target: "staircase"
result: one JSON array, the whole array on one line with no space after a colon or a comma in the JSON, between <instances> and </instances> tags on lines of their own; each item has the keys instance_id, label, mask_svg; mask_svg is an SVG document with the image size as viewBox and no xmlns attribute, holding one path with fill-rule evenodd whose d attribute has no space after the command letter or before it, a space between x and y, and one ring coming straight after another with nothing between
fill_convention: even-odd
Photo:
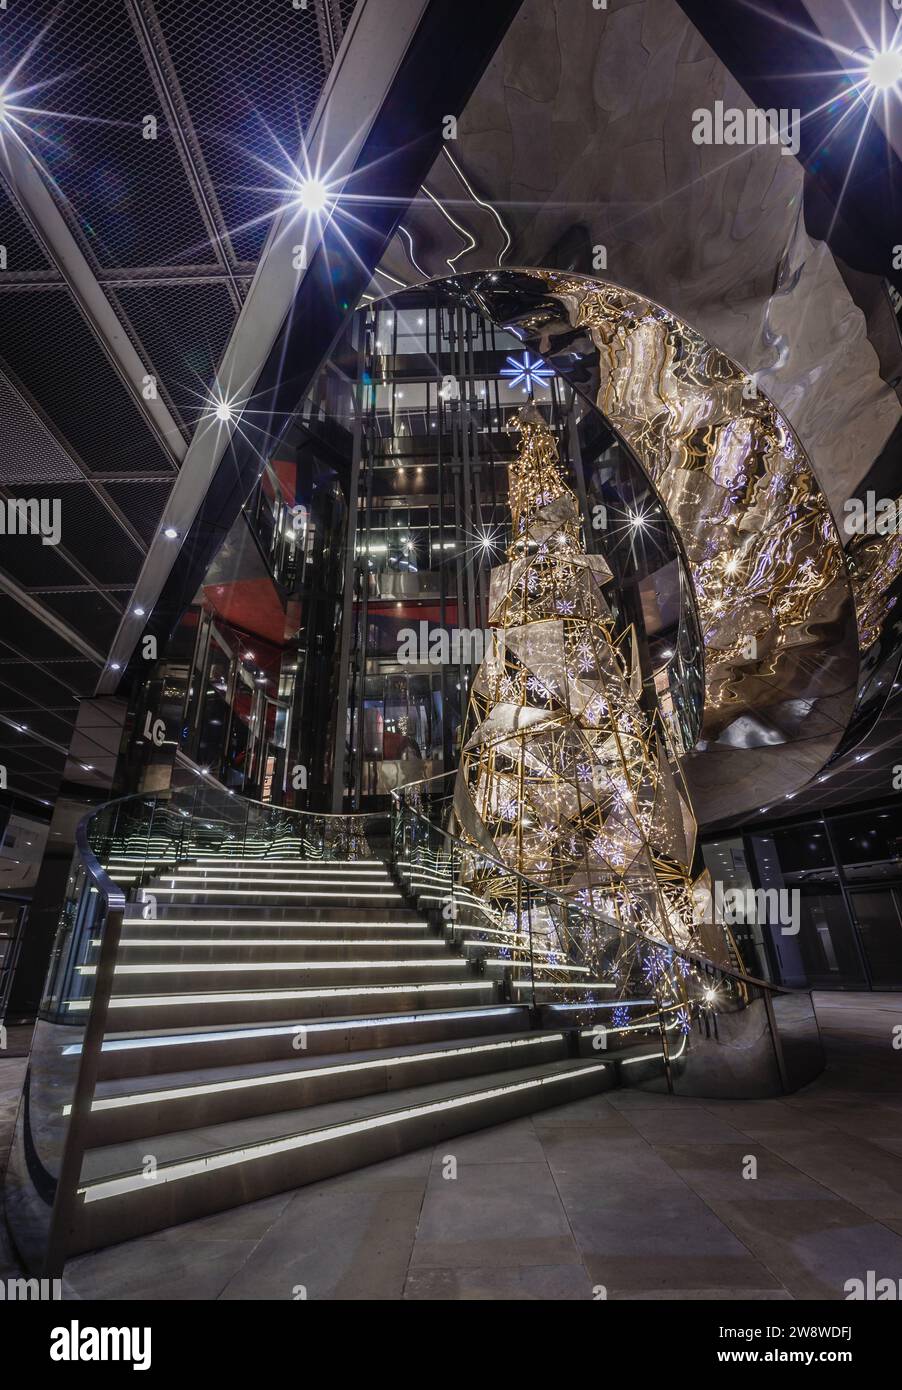
<instances>
[{"instance_id":1,"label":"staircase","mask_svg":"<svg viewBox=\"0 0 902 1390\"><path fill-rule=\"evenodd\" d=\"M215 855L158 867L123 923L77 1201L70 1255L200 1217L599 1091L616 1084L618 1061L593 1050L566 1019L534 1004L515 941L503 932L470 931L442 918L443 871L399 862L397 881L383 860L305 860ZM130 879L128 862L111 859L105 868L119 884ZM600 985L578 979L572 989L584 1001Z\"/></svg>"}]
</instances>

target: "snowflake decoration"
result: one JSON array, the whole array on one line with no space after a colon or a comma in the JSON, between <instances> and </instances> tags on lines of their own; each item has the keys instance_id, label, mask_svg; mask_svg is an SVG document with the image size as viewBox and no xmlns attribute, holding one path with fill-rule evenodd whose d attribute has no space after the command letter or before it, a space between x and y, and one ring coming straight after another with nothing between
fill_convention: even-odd
<instances>
[{"instance_id":1,"label":"snowflake decoration","mask_svg":"<svg viewBox=\"0 0 902 1390\"><path fill-rule=\"evenodd\" d=\"M555 690L555 681L550 678L543 679L534 675L527 679L527 689L534 698L549 701L554 698Z\"/></svg>"},{"instance_id":2,"label":"snowflake decoration","mask_svg":"<svg viewBox=\"0 0 902 1390\"><path fill-rule=\"evenodd\" d=\"M672 953L661 950L655 950L650 952L643 963L643 979L647 985L654 985L666 976Z\"/></svg>"},{"instance_id":3,"label":"snowflake decoration","mask_svg":"<svg viewBox=\"0 0 902 1390\"><path fill-rule=\"evenodd\" d=\"M577 647L575 653L579 668L581 674L586 674L594 668L595 662L595 658L591 645L588 641L584 640ZM597 700L601 697L594 697Z\"/></svg>"}]
</instances>

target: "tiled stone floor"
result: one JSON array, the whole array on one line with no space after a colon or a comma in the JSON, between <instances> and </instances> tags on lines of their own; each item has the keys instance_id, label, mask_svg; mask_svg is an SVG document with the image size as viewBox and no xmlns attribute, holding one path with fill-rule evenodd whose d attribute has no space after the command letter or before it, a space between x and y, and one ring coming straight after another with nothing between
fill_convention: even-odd
<instances>
[{"instance_id":1,"label":"tiled stone floor","mask_svg":"<svg viewBox=\"0 0 902 1390\"><path fill-rule=\"evenodd\" d=\"M74 1260L67 1266L66 1295L74 1299L286 1299L305 1295L312 1299L592 1299L603 1285L608 1299L843 1299L845 1281L874 1269L878 1277L902 1278L902 1050L893 1047L893 1027L902 1027L902 995L820 994L815 1000L828 1054L828 1069L816 1082L789 1098L759 1102L705 1101L618 1091L572 1104L305 1188ZM24 1062L0 1060L0 1126L9 1127ZM749 1156L757 1159L757 1178L742 1177ZM448 1155L457 1159L457 1178L444 1176ZM9 1141L0 1131L0 1156Z\"/></svg>"}]
</instances>

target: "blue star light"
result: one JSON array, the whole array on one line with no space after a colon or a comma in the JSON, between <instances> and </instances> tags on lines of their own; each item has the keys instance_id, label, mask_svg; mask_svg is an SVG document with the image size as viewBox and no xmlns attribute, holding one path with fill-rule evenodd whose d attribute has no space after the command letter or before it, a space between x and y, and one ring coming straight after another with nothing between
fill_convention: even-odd
<instances>
[{"instance_id":1,"label":"blue star light","mask_svg":"<svg viewBox=\"0 0 902 1390\"><path fill-rule=\"evenodd\" d=\"M516 388L523 381L523 392L531 394L536 385L543 385L545 381L555 375L554 371L547 366L542 358L538 357L532 360L529 351L524 351L521 362L509 355L506 360L510 365L500 370L500 375L511 378L510 384L512 388Z\"/></svg>"}]
</instances>

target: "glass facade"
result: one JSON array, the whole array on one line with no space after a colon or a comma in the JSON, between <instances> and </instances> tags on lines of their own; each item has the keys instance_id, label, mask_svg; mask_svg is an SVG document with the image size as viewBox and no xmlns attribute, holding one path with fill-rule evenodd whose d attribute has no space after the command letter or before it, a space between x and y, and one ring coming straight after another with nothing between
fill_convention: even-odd
<instances>
[{"instance_id":1,"label":"glass facade","mask_svg":"<svg viewBox=\"0 0 902 1390\"><path fill-rule=\"evenodd\" d=\"M723 871L725 850L742 842L749 866L753 929L769 959L775 980L791 987L891 990L902 988L902 830L896 809L879 805L873 808L828 813L766 831L752 827L740 840L711 840L703 849L715 880Z\"/></svg>"}]
</instances>

